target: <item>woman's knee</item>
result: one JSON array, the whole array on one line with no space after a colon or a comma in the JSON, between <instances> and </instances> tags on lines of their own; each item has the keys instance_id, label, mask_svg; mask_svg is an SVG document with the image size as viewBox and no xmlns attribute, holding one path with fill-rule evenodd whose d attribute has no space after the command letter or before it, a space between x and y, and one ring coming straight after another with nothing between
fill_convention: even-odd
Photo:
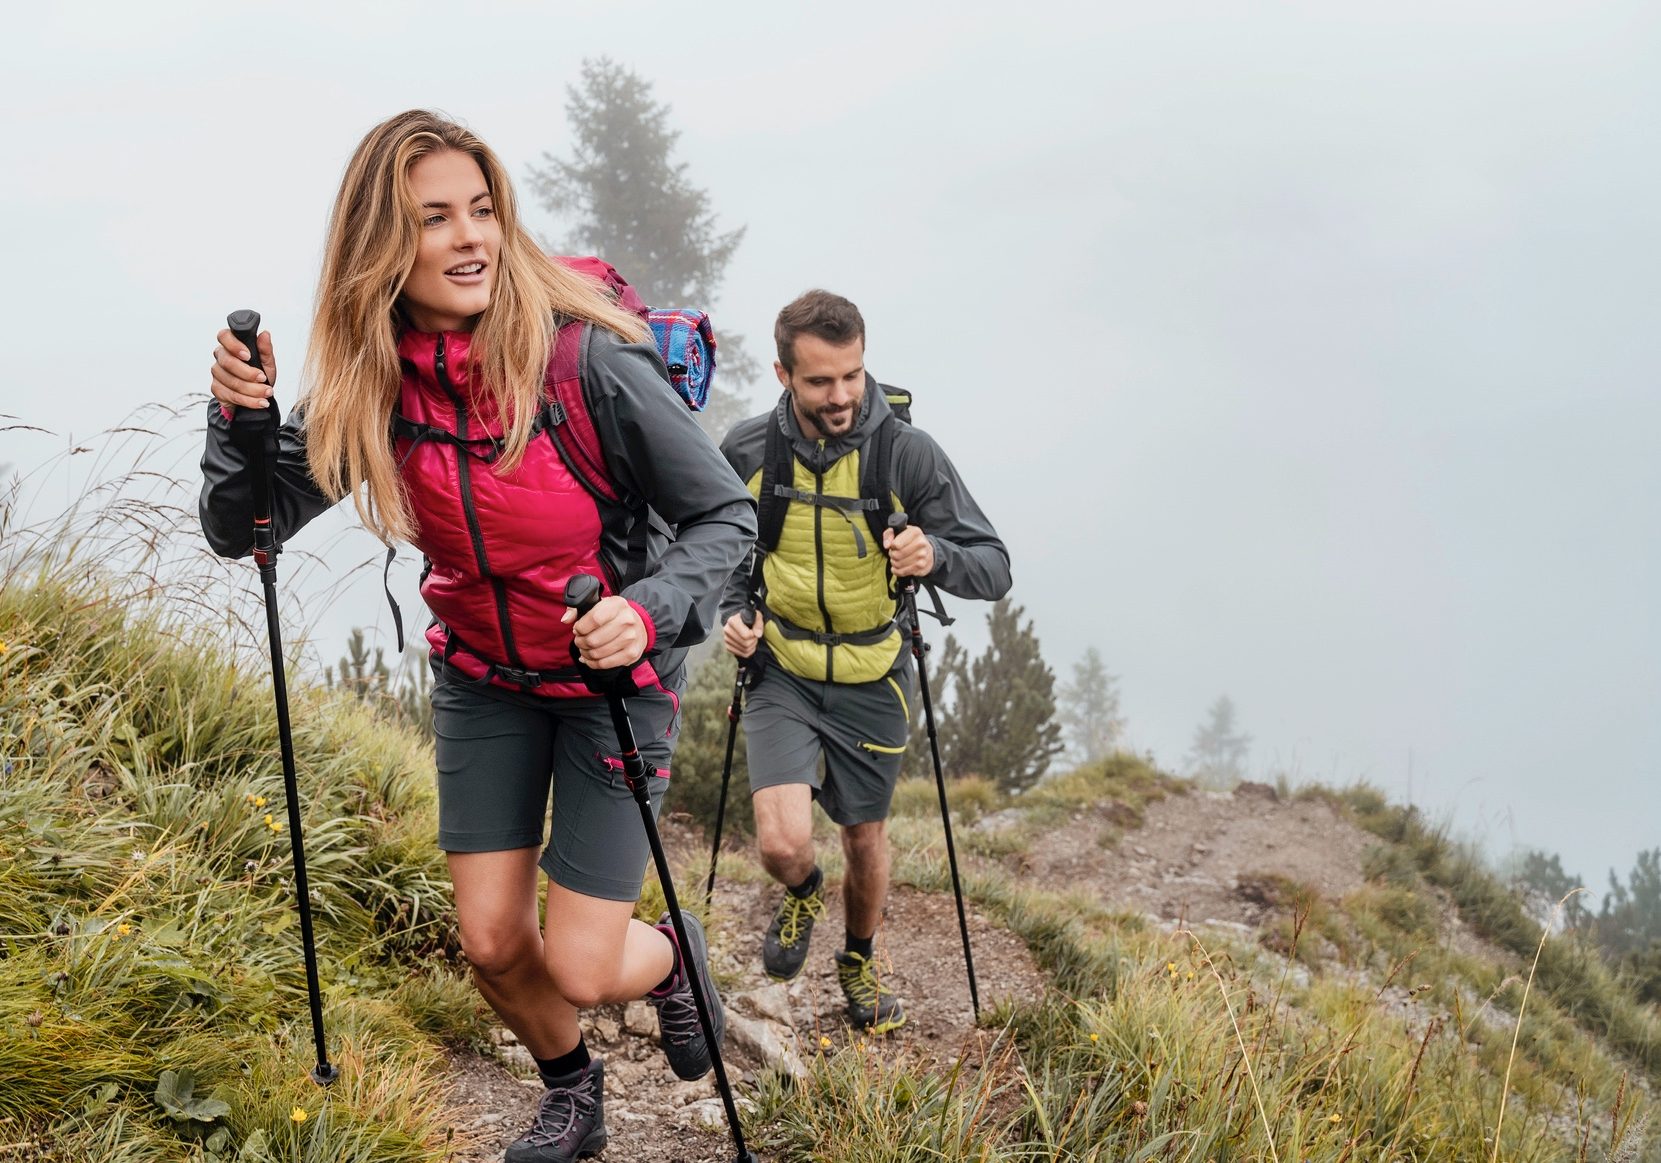
<instances>
[{"instance_id":1,"label":"woman's knee","mask_svg":"<svg viewBox=\"0 0 1661 1163\"><path fill-rule=\"evenodd\" d=\"M504 978L540 963L541 949L537 934L512 927L469 927L463 924L461 934L462 949L475 974L488 980Z\"/></svg>"},{"instance_id":2,"label":"woman's knee","mask_svg":"<svg viewBox=\"0 0 1661 1163\"><path fill-rule=\"evenodd\" d=\"M564 955L551 951L546 961L547 971L561 997L578 1009L586 1009L618 1000L617 994L621 968L621 958L597 959Z\"/></svg>"}]
</instances>

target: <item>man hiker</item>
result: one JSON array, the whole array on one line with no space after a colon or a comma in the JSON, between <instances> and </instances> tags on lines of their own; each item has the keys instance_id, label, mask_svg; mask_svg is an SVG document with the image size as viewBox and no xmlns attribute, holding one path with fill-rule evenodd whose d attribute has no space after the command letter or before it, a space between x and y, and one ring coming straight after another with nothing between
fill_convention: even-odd
<instances>
[{"instance_id":1,"label":"man hiker","mask_svg":"<svg viewBox=\"0 0 1661 1163\"><path fill-rule=\"evenodd\" d=\"M996 601L1012 583L1006 549L937 443L904 419L909 397L880 385L865 369L864 321L852 301L814 289L784 307L775 322L776 374L784 390L776 407L733 427L721 450L760 503L755 565L735 573L722 600L724 646L739 659L755 656L762 670L747 693L743 718L759 850L763 866L786 890L762 943L765 972L777 980L793 980L804 966L814 923L826 911L826 890L812 845L811 810L815 799L842 831L845 944L835 959L852 1026L881 1034L905 1022L904 1006L877 971L872 945L884 909L891 865L885 823L906 748L916 672L899 614L896 578L910 578L961 597ZM903 511L909 522L896 534L888 519Z\"/></svg>"}]
</instances>

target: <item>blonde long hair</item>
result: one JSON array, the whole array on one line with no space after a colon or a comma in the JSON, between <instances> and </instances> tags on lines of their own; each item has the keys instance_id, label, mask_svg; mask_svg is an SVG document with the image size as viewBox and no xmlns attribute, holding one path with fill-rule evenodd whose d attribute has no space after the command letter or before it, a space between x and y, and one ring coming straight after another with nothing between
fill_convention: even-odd
<instances>
[{"instance_id":1,"label":"blonde long hair","mask_svg":"<svg viewBox=\"0 0 1661 1163\"><path fill-rule=\"evenodd\" d=\"M403 323L397 303L417 253L419 212L409 181L410 168L425 155L452 150L472 156L484 175L502 233L490 303L479 318L472 338L473 378L493 402L505 425L505 446L496 471L511 472L522 460L543 392L546 363L559 319L585 320L638 343L650 334L641 319L617 306L597 283L548 258L520 222L511 183L497 156L470 131L432 112L412 109L371 128L348 163L332 213L317 294L306 373L305 430L311 475L331 501L351 493L363 524L384 541L410 540L415 525L395 462L388 429L402 378L396 340Z\"/></svg>"}]
</instances>

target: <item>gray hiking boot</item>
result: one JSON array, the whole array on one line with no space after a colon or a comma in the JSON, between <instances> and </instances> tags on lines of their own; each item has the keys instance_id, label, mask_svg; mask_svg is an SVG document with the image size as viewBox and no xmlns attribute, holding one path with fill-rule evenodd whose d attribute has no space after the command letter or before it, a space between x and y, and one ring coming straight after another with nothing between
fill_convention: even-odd
<instances>
[{"instance_id":1,"label":"gray hiking boot","mask_svg":"<svg viewBox=\"0 0 1661 1163\"><path fill-rule=\"evenodd\" d=\"M603 1090L604 1072L602 1060L594 1057L586 1068L561 1078L545 1090L532 1124L526 1134L507 1148L503 1163L566 1163L597 1154L607 1145L607 1135L603 1112Z\"/></svg>"},{"instance_id":2,"label":"gray hiking boot","mask_svg":"<svg viewBox=\"0 0 1661 1163\"><path fill-rule=\"evenodd\" d=\"M724 1044L724 1007L709 968L706 936L698 918L683 908L680 913L686 930L690 957L683 957L674 987L665 996L648 995L646 1000L658 1010L660 1041L669 1065L678 1078L688 1081L700 1079L712 1068L712 1055L703 1033L688 974L695 972L710 1011L711 1025L718 1045ZM674 943L676 937L669 916L666 912L657 925Z\"/></svg>"},{"instance_id":3,"label":"gray hiking boot","mask_svg":"<svg viewBox=\"0 0 1661 1163\"><path fill-rule=\"evenodd\" d=\"M798 897L787 889L784 898L766 932L763 944L763 963L766 974L775 980L790 981L800 974L806 959L814 922L827 912L823 877L808 898Z\"/></svg>"},{"instance_id":4,"label":"gray hiking boot","mask_svg":"<svg viewBox=\"0 0 1661 1163\"><path fill-rule=\"evenodd\" d=\"M847 1012L851 1026L876 1034L887 1033L904 1025L906 1016L899 998L883 984L873 961L855 952L846 951L836 954L838 980L847 999Z\"/></svg>"}]
</instances>

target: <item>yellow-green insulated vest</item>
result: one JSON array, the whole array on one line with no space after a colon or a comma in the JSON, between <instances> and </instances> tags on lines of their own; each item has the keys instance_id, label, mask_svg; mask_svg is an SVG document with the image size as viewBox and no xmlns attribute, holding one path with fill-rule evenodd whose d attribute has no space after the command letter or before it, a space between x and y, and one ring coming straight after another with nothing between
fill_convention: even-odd
<instances>
[{"instance_id":1,"label":"yellow-green insulated vest","mask_svg":"<svg viewBox=\"0 0 1661 1163\"><path fill-rule=\"evenodd\" d=\"M778 663L791 673L810 680L850 683L876 681L889 673L904 643L894 619L898 605L890 589L887 556L873 540L864 512L793 499L788 504L777 544L763 559L764 640ZM818 474L792 455L794 489L799 493L858 500L860 493L860 457L863 449L854 449ZM759 470L748 480L749 491L759 499L763 472ZM826 642L826 635L851 636L859 641Z\"/></svg>"}]
</instances>

